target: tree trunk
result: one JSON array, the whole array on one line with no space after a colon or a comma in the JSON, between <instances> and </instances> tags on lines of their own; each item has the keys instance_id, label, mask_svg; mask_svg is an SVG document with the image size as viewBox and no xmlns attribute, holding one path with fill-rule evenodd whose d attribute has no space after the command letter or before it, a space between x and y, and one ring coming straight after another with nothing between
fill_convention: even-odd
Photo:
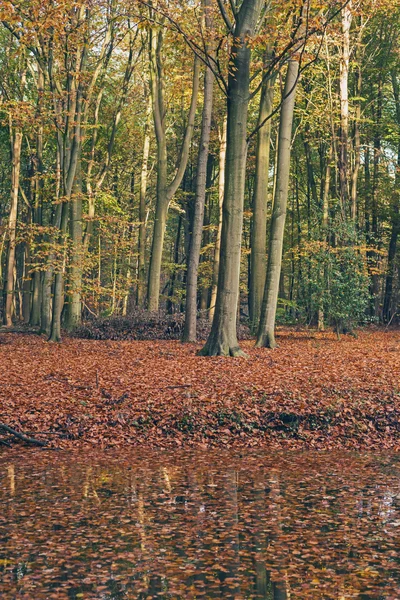
<instances>
[{"instance_id":1,"label":"tree trunk","mask_svg":"<svg viewBox=\"0 0 400 600\"><path fill-rule=\"evenodd\" d=\"M328 228L329 222L329 197L331 177L332 163L334 152L333 143L332 143L328 152L322 198L322 208L323 212L322 217L322 225L321 240L324 242L328 242L329 234ZM324 318L324 312L322 307L320 306L318 313L318 330L323 331L325 327Z\"/></svg>"},{"instance_id":2,"label":"tree trunk","mask_svg":"<svg viewBox=\"0 0 400 600\"><path fill-rule=\"evenodd\" d=\"M179 253L181 237L182 222L183 220L181 212L178 218L178 223L177 232L174 245L173 258L174 269L170 280L169 291L167 303L167 312L172 315L175 311L175 301L174 303L175 286L177 278L177 268L179 264Z\"/></svg>"},{"instance_id":3,"label":"tree trunk","mask_svg":"<svg viewBox=\"0 0 400 600\"><path fill-rule=\"evenodd\" d=\"M72 244L69 273L69 288L67 300L66 328L71 331L79 325L81 321L82 309L81 294L83 270L83 238L82 215L82 199L81 184L80 159L76 171L74 188L69 205L70 215L70 233Z\"/></svg>"},{"instance_id":4,"label":"tree trunk","mask_svg":"<svg viewBox=\"0 0 400 600\"><path fill-rule=\"evenodd\" d=\"M21 163L22 135L20 128L14 128L10 125L12 162L11 185L10 209L8 227L8 250L6 270L5 291L6 298L5 303L4 322L7 327L11 327L13 314L14 300L14 273L16 249L16 232L18 205L18 199Z\"/></svg>"},{"instance_id":5,"label":"tree trunk","mask_svg":"<svg viewBox=\"0 0 400 600\"><path fill-rule=\"evenodd\" d=\"M32 305L30 319L30 324L34 326L40 326L41 301L41 272L36 269L33 275L32 296Z\"/></svg>"},{"instance_id":6,"label":"tree trunk","mask_svg":"<svg viewBox=\"0 0 400 600\"><path fill-rule=\"evenodd\" d=\"M272 112L274 88L274 81L269 78L262 85L258 123L259 129L257 135L255 186L253 202L253 211L251 235L250 274L249 297L249 311L252 331L255 332L259 324L265 280L266 264L266 231L269 171L271 119L264 122Z\"/></svg>"},{"instance_id":7,"label":"tree trunk","mask_svg":"<svg viewBox=\"0 0 400 600\"><path fill-rule=\"evenodd\" d=\"M356 94L358 98L357 102L354 126L354 165L351 182L351 217L354 222L356 222L357 216L357 189L359 172L361 163L360 156L360 150L361 146L360 133L361 109L361 105L362 81L361 66L359 66L357 75Z\"/></svg>"},{"instance_id":8,"label":"tree trunk","mask_svg":"<svg viewBox=\"0 0 400 600\"><path fill-rule=\"evenodd\" d=\"M164 154L164 143L158 150L157 173L157 184L156 205L151 253L149 269L148 288L148 294L147 298L148 306L148 310L152 312L158 311L159 306L160 284L162 256L169 201L166 192L166 178L167 158Z\"/></svg>"},{"instance_id":9,"label":"tree trunk","mask_svg":"<svg viewBox=\"0 0 400 600\"><path fill-rule=\"evenodd\" d=\"M162 64L161 50L163 38L162 30L157 34L150 32L150 70L154 125L157 144L157 188L155 220L149 268L148 290L147 297L148 309L153 312L158 311L159 307L160 284L162 256L169 203L176 192L182 180L189 157L189 150L193 132L197 101L199 82L199 62L196 56L194 63L192 95L187 124L181 150L176 173L171 183L167 185L167 149L164 95L164 75Z\"/></svg>"},{"instance_id":10,"label":"tree trunk","mask_svg":"<svg viewBox=\"0 0 400 600\"><path fill-rule=\"evenodd\" d=\"M187 271L186 299L185 322L183 336L183 341L188 342L196 342L197 303L197 292L198 270L199 263L203 229L205 200L206 196L207 169L212 113L214 74L207 66L204 79L204 99L201 134L197 165L196 187L193 226L190 244L189 257ZM206 0L205 11L209 5L209 0Z\"/></svg>"},{"instance_id":11,"label":"tree trunk","mask_svg":"<svg viewBox=\"0 0 400 600\"><path fill-rule=\"evenodd\" d=\"M61 317L64 301L64 274L65 264L59 266L59 270L56 272L54 280L54 288L51 325L50 332L49 341L56 342L61 342ZM63 239L67 230L68 220L69 204L65 202L61 206L60 238L61 243L65 244L65 240Z\"/></svg>"},{"instance_id":12,"label":"tree trunk","mask_svg":"<svg viewBox=\"0 0 400 600\"><path fill-rule=\"evenodd\" d=\"M235 42L232 48L228 81L226 179L223 209L220 261L216 307L210 334L201 354L208 355L240 356L244 354L238 346L236 326L239 291L241 248L247 146L246 142L251 50L247 43L248 38L253 35L263 4L262 0L243 0L237 16L233 34Z\"/></svg>"},{"instance_id":13,"label":"tree trunk","mask_svg":"<svg viewBox=\"0 0 400 600\"><path fill-rule=\"evenodd\" d=\"M150 138L149 123L151 112L151 98L149 95L148 113L145 126L144 134L143 151L140 182L139 209L139 218L138 255L138 277L137 300L137 306L143 308L145 297L146 275L145 257L146 247L146 197L147 189L148 167L148 163L150 148Z\"/></svg>"},{"instance_id":14,"label":"tree trunk","mask_svg":"<svg viewBox=\"0 0 400 600\"><path fill-rule=\"evenodd\" d=\"M299 69L299 61L293 58L289 61L284 90L284 98L282 102L280 119L278 149L276 187L273 210L271 221L267 271L261 317L256 346L272 348L276 347L275 336L274 334L281 268L289 183L292 125L296 91Z\"/></svg>"},{"instance_id":15,"label":"tree trunk","mask_svg":"<svg viewBox=\"0 0 400 600\"><path fill-rule=\"evenodd\" d=\"M24 323L29 323L31 310L31 278L29 272L31 258L30 255L30 246L29 242L24 243L23 264L23 298L22 315Z\"/></svg>"},{"instance_id":16,"label":"tree trunk","mask_svg":"<svg viewBox=\"0 0 400 600\"><path fill-rule=\"evenodd\" d=\"M399 199L400 193L399 189L400 181L400 140L398 143L398 150L396 176L395 180L396 188L394 192L394 199L392 207L391 222L391 232L388 253L388 261L383 308L383 318L384 322L388 323L392 317L392 307L393 281L395 272L396 262L397 244L400 233L400 220ZM396 73L394 70L391 74L394 99L395 100L397 124L400 128L400 91Z\"/></svg>"},{"instance_id":17,"label":"tree trunk","mask_svg":"<svg viewBox=\"0 0 400 600\"><path fill-rule=\"evenodd\" d=\"M34 170L34 175L33 179L34 187L34 193L31 195L34 197L33 220L36 224L42 226L42 218L43 188L44 184L43 177L43 159L44 137L43 110L44 94L45 78L43 70L40 66L38 72L37 88L38 96L36 115L39 124L36 139L36 155L33 160ZM41 321L42 282L42 272L36 268L33 274L33 287L32 302L30 318L30 324L34 326L40 325Z\"/></svg>"},{"instance_id":18,"label":"tree trunk","mask_svg":"<svg viewBox=\"0 0 400 600\"><path fill-rule=\"evenodd\" d=\"M223 122L220 138L219 167L218 196L219 205L218 220L218 227L215 242L211 294L209 314L209 319L212 322L214 316L217 293L218 279L220 259L220 250L221 240L222 222L223 204L225 184L225 172L226 150L227 124L226 117Z\"/></svg>"},{"instance_id":19,"label":"tree trunk","mask_svg":"<svg viewBox=\"0 0 400 600\"><path fill-rule=\"evenodd\" d=\"M338 159L339 173L339 189L343 221L345 220L348 208L348 132L349 112L348 89L349 66L350 60L350 28L352 19L351 6L351 0L342 8L342 44L340 64L340 76L339 80L340 96L340 110L341 114L340 127L339 160Z\"/></svg>"}]
</instances>

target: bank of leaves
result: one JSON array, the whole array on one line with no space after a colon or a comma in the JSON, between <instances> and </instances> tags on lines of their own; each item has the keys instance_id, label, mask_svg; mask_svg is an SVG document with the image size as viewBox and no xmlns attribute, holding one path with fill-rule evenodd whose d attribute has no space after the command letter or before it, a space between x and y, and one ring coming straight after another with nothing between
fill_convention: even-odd
<instances>
[{"instance_id":1,"label":"bank of leaves","mask_svg":"<svg viewBox=\"0 0 400 600\"><path fill-rule=\"evenodd\" d=\"M76 338L98 340L181 340L183 332L185 318L184 313L169 314L165 312L153 313L137 309L128 316L113 316L87 319L82 325L75 329L72 335ZM199 339L206 339L210 331L211 325L209 319L205 313L200 313L197 320L197 332ZM249 328L244 324L239 324L238 329L238 335L240 339L247 339L251 338Z\"/></svg>"},{"instance_id":2,"label":"bank of leaves","mask_svg":"<svg viewBox=\"0 0 400 600\"><path fill-rule=\"evenodd\" d=\"M200 345L184 345L177 341L99 341L67 338L62 345L50 344L38 336L1 334L6 343L0 344L0 361L5 366L0 375L0 422L55 447L125 447L147 445L158 447L173 447L185 445L218 446L315 447L400 448L400 332L387 332L371 329L361 333L357 339L346 335L339 342L332 333L315 333L284 330L278 332L279 348L273 351L254 348L252 340L242 344L250 359L205 358L195 355ZM3 432L0 437L4 442L13 444L16 440Z\"/></svg>"}]
</instances>

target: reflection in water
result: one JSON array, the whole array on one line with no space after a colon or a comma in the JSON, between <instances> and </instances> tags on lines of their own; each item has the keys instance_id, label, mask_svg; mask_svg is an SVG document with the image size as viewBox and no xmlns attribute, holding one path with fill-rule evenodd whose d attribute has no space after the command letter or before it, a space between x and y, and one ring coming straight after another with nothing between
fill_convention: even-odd
<instances>
[{"instance_id":1,"label":"reflection in water","mask_svg":"<svg viewBox=\"0 0 400 600\"><path fill-rule=\"evenodd\" d=\"M237 456L191 453L168 456L146 452L144 456L101 453L90 455L44 452L12 452L0 455L0 597L4 600L19 598L32 600L90 598L99 600L136 599L266 599L270 600L323 599L345 600L349 598L394 600L400 598L400 490L399 467L395 457L380 457L321 454L255 454Z\"/></svg>"}]
</instances>

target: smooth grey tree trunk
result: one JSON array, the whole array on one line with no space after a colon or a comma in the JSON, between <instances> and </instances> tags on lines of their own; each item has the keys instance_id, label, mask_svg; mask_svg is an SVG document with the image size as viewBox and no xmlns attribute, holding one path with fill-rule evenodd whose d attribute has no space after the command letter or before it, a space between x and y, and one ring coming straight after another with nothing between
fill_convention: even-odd
<instances>
[{"instance_id":1,"label":"smooth grey tree trunk","mask_svg":"<svg viewBox=\"0 0 400 600\"><path fill-rule=\"evenodd\" d=\"M80 324L81 320L82 308L81 294L83 271L83 237L82 214L82 197L80 168L80 159L76 171L73 193L71 197L69 209L70 211L70 233L72 244L70 262L67 300L66 321L66 328L71 331Z\"/></svg>"},{"instance_id":2,"label":"smooth grey tree trunk","mask_svg":"<svg viewBox=\"0 0 400 600\"><path fill-rule=\"evenodd\" d=\"M161 30L157 35L151 32L149 48L150 58L151 91L153 107L153 115L157 146L157 183L156 206L154 226L149 269L147 301L149 311L156 312L159 308L160 284L162 257L166 224L169 205L181 182L188 162L190 145L193 133L199 85L199 61L196 57L194 62L192 96L184 138L182 145L176 173L172 181L168 185L167 152L167 147L164 96L164 73L162 65L161 49L163 40L163 34Z\"/></svg>"},{"instance_id":3,"label":"smooth grey tree trunk","mask_svg":"<svg viewBox=\"0 0 400 600\"><path fill-rule=\"evenodd\" d=\"M226 176L223 210L219 276L215 311L210 334L201 354L206 355L243 356L244 354L239 347L236 328L239 291L241 249L247 144L247 117L248 113L251 51L247 41L254 34L263 4L263 0L243 0L237 15L233 33L234 43L232 47L228 82Z\"/></svg>"},{"instance_id":4,"label":"smooth grey tree trunk","mask_svg":"<svg viewBox=\"0 0 400 600\"><path fill-rule=\"evenodd\" d=\"M200 143L198 155L196 185L195 201L193 221L193 228L191 237L187 272L186 297L185 322L183 336L183 341L188 342L196 342L197 303L197 288L198 274L203 228L206 193L207 171L207 166L212 117L213 95L214 76L212 70L207 66L204 79L204 99ZM209 5L209 0L205 1L205 11Z\"/></svg>"},{"instance_id":5,"label":"smooth grey tree trunk","mask_svg":"<svg viewBox=\"0 0 400 600\"><path fill-rule=\"evenodd\" d=\"M145 126L144 135L143 150L141 171L140 184L139 207L139 219L140 223L139 227L138 244L138 276L137 299L137 305L143 309L145 298L146 274L145 256L146 250L146 201L148 170L148 164L150 148L150 127L151 105L151 96L149 95L148 113Z\"/></svg>"},{"instance_id":6,"label":"smooth grey tree trunk","mask_svg":"<svg viewBox=\"0 0 400 600\"><path fill-rule=\"evenodd\" d=\"M8 226L8 247L6 271L4 324L8 327L12 327L12 322L14 302L14 274L16 254L16 233L19 189L21 162L22 136L22 130L18 127L14 128L10 127L12 158L11 187L10 208Z\"/></svg>"},{"instance_id":7,"label":"smooth grey tree trunk","mask_svg":"<svg viewBox=\"0 0 400 600\"><path fill-rule=\"evenodd\" d=\"M218 285L218 278L220 258L221 235L222 227L222 219L223 203L225 184L225 172L226 150L227 124L226 118L225 118L222 125L222 130L220 136L219 165L218 196L219 205L218 208L218 227L215 241L213 269L209 317L210 322L212 322L214 316L217 293Z\"/></svg>"},{"instance_id":8,"label":"smooth grey tree trunk","mask_svg":"<svg viewBox=\"0 0 400 600\"><path fill-rule=\"evenodd\" d=\"M31 310L31 285L32 281L29 275L30 261L30 247L29 243L25 243L24 248L23 261L23 298L22 315L24 323L29 323Z\"/></svg>"},{"instance_id":9,"label":"smooth grey tree trunk","mask_svg":"<svg viewBox=\"0 0 400 600\"><path fill-rule=\"evenodd\" d=\"M348 141L349 119L348 80L349 76L350 56L350 30L352 19L351 0L342 8L342 44L340 62L339 91L340 91L340 112L341 116L340 125L340 138L338 163L339 169L339 190L343 219L345 219L348 211L349 188L348 175Z\"/></svg>"},{"instance_id":10,"label":"smooth grey tree trunk","mask_svg":"<svg viewBox=\"0 0 400 600\"><path fill-rule=\"evenodd\" d=\"M395 179L396 188L391 209L391 231L388 252L388 263L385 283L384 294L383 311L382 315L385 323L389 323L394 315L392 313L392 307L393 285L396 267L396 259L398 239L400 235L400 203L399 199L400 195L400 139L398 140L397 163L397 167ZM396 72L392 71L391 75L394 99L395 101L397 123L400 127L400 90Z\"/></svg>"},{"instance_id":11,"label":"smooth grey tree trunk","mask_svg":"<svg viewBox=\"0 0 400 600\"><path fill-rule=\"evenodd\" d=\"M251 236L249 303L249 309L252 332L257 330L259 323L265 282L266 264L266 245L267 211L269 171L271 124L271 119L266 120L271 113L273 105L274 81L269 78L263 83L261 93L258 124L260 128L257 133L255 187L253 201L253 210Z\"/></svg>"},{"instance_id":12,"label":"smooth grey tree trunk","mask_svg":"<svg viewBox=\"0 0 400 600\"><path fill-rule=\"evenodd\" d=\"M55 275L54 282L54 288L52 310L52 315L49 339L49 341L56 342L61 342L61 315L64 303L64 270L65 264L59 266L59 268ZM68 203L65 202L61 204L60 240L62 244L67 230L69 207Z\"/></svg>"},{"instance_id":13,"label":"smooth grey tree trunk","mask_svg":"<svg viewBox=\"0 0 400 600\"><path fill-rule=\"evenodd\" d=\"M299 61L293 58L289 60L280 115L276 185L274 203L271 221L267 271L261 316L256 346L272 348L276 347L275 336L275 326L282 258L283 244L287 205L289 182L291 146L292 129L296 90L299 71Z\"/></svg>"}]
</instances>

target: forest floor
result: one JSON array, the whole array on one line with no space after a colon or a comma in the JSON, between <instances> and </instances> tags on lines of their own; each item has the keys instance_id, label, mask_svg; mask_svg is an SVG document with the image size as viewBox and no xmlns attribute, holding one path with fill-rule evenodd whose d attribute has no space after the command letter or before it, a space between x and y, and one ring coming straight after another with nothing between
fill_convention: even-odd
<instances>
[{"instance_id":1,"label":"forest floor","mask_svg":"<svg viewBox=\"0 0 400 600\"><path fill-rule=\"evenodd\" d=\"M151 446L170 448L184 445L234 447L313 448L400 449L400 332L374 329L361 330L358 339L344 335L339 342L331 332L323 333L278 329L278 348L274 350L255 349L252 340L240 344L249 355L249 359L207 358L196 356L200 344L185 345L175 341L99 341L65 338L62 344L53 344L36 335L0 332L0 422L58 448ZM17 440L4 431L0 431L1 453Z\"/></svg>"}]
</instances>

